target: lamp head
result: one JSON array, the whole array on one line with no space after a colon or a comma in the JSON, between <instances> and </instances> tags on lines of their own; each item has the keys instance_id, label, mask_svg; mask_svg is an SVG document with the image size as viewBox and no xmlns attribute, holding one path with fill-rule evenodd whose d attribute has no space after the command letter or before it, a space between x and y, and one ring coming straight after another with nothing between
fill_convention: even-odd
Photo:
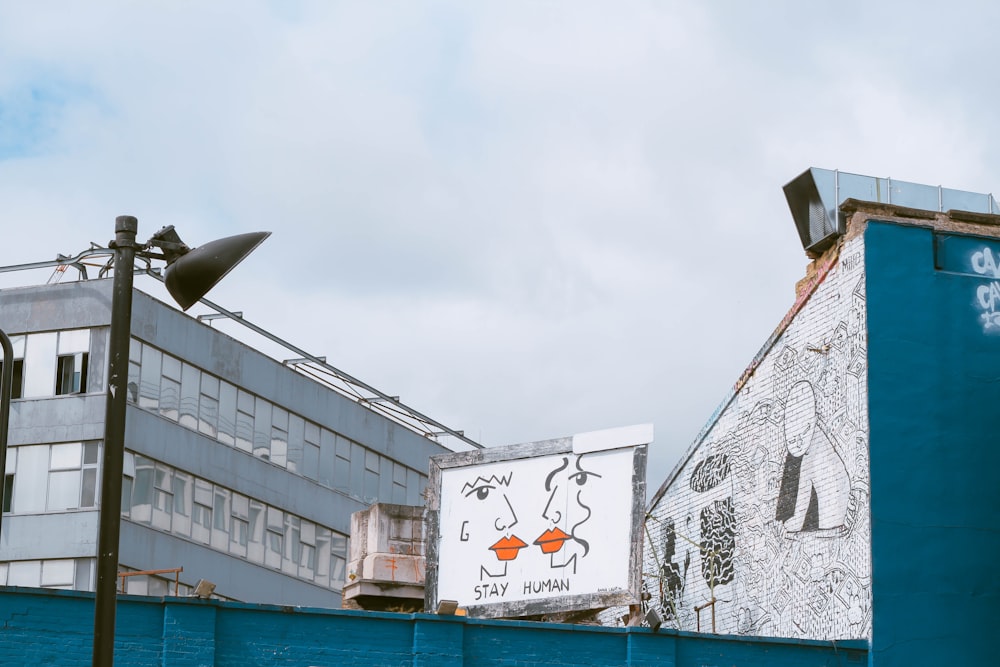
<instances>
[{"instance_id":1,"label":"lamp head","mask_svg":"<svg viewBox=\"0 0 1000 667\"><path fill-rule=\"evenodd\" d=\"M185 311L205 295L216 284L270 235L270 232L254 232L227 237L213 241L176 256L169 262L165 272L165 287L181 308Z\"/></svg>"}]
</instances>

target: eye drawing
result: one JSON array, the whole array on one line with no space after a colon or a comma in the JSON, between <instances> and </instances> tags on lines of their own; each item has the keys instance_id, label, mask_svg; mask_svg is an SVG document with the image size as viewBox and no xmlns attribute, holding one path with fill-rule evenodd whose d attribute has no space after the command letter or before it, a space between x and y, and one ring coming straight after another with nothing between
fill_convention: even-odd
<instances>
[{"instance_id":1,"label":"eye drawing","mask_svg":"<svg viewBox=\"0 0 1000 667\"><path fill-rule=\"evenodd\" d=\"M581 470L580 472L575 473L569 477L570 480L574 480L578 486L584 486L587 482L590 476L600 478L601 475L591 472Z\"/></svg>"},{"instance_id":2,"label":"eye drawing","mask_svg":"<svg viewBox=\"0 0 1000 667\"><path fill-rule=\"evenodd\" d=\"M479 500L485 500L489 496L489 492L496 487L488 484L484 484L480 486L471 488L470 490L466 492L465 496L468 497L474 493Z\"/></svg>"}]
</instances>

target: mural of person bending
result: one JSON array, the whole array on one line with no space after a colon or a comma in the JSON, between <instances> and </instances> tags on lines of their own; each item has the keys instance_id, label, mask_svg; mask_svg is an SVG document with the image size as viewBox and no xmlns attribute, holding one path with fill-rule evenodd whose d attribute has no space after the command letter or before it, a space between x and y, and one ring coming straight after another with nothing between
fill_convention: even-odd
<instances>
[{"instance_id":1,"label":"mural of person bending","mask_svg":"<svg viewBox=\"0 0 1000 667\"><path fill-rule=\"evenodd\" d=\"M590 549L590 543L580 532L592 515L591 504L597 496L593 481L602 476L583 467L582 455L561 456L561 462L546 476L545 490L548 494L546 503L542 511L542 517L548 521L548 528L533 541L550 559L550 568L567 568L571 573L576 573L578 558L586 557Z\"/></svg>"},{"instance_id":2,"label":"mural of person bending","mask_svg":"<svg viewBox=\"0 0 1000 667\"><path fill-rule=\"evenodd\" d=\"M785 402L784 436L787 452L776 510L776 520L783 522L789 532L801 532L832 529L844 526L850 495L850 481L844 462L820 425L817 413L815 392L810 382L801 380L791 387Z\"/></svg>"}]
</instances>

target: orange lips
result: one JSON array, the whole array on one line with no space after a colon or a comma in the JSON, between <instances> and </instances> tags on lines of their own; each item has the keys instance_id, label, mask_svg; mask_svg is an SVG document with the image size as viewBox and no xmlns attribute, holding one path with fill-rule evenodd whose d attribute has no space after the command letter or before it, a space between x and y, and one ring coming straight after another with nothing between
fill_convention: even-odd
<instances>
[{"instance_id":1,"label":"orange lips","mask_svg":"<svg viewBox=\"0 0 1000 667\"><path fill-rule=\"evenodd\" d=\"M528 545L515 535L502 538L489 548L495 552L499 561L510 561L516 558L520 549Z\"/></svg>"},{"instance_id":2,"label":"orange lips","mask_svg":"<svg viewBox=\"0 0 1000 667\"><path fill-rule=\"evenodd\" d=\"M559 528L555 527L547 530L538 537L533 543L539 545L543 553L548 554L558 552L562 547L565 541L571 537Z\"/></svg>"}]
</instances>

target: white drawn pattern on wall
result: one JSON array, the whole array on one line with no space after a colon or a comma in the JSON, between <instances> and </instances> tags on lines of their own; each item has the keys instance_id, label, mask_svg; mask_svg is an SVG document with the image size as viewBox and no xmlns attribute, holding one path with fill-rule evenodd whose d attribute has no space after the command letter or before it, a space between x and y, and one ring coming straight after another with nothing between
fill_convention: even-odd
<instances>
[{"instance_id":1,"label":"white drawn pattern on wall","mask_svg":"<svg viewBox=\"0 0 1000 667\"><path fill-rule=\"evenodd\" d=\"M644 585L666 626L695 631L700 618L701 631L711 631L713 597L717 632L816 639L869 638L871 633L871 602L866 334L866 320L862 236L845 242L839 260L726 407L649 515L644 553Z\"/></svg>"}]
</instances>

